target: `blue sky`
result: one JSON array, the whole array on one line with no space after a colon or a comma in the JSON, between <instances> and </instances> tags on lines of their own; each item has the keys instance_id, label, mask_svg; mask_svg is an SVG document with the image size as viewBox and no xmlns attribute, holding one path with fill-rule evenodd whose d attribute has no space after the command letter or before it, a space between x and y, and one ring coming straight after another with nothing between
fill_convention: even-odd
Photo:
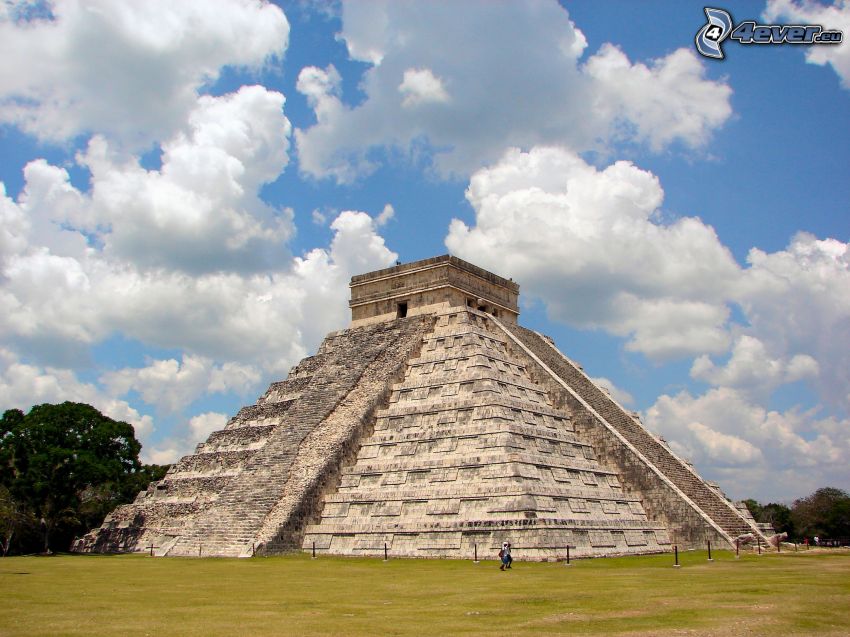
<instances>
[{"instance_id":1,"label":"blue sky","mask_svg":"<svg viewBox=\"0 0 850 637\"><path fill-rule=\"evenodd\" d=\"M347 284L352 274L449 252L521 283L522 323L552 336L561 348L731 496L788 502L825 485L850 488L850 167L850 50L847 46L745 46L727 40L723 61L699 57L693 37L706 21L700 5L666 2L263 3L253 0L86 2L4 2L0 16L0 409L66 400L82 400L135 425L147 461L174 462L318 346L325 333L348 324ZM748 18L766 24L816 24L850 33L850 5L777 1L722 4L737 23Z\"/></svg>"}]
</instances>

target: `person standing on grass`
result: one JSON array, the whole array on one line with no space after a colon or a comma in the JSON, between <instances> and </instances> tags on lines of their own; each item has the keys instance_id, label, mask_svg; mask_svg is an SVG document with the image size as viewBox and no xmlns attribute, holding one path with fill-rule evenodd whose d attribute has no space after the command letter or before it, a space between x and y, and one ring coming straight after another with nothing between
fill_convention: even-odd
<instances>
[{"instance_id":1,"label":"person standing on grass","mask_svg":"<svg viewBox=\"0 0 850 637\"><path fill-rule=\"evenodd\" d=\"M512 559L511 554L511 544L508 542L504 542L498 556L502 559L501 560L500 570L505 570L511 568Z\"/></svg>"}]
</instances>

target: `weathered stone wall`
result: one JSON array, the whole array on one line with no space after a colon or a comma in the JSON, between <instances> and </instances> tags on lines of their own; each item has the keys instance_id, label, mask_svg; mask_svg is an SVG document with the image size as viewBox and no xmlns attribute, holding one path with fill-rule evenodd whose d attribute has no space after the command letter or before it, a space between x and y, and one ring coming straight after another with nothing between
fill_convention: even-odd
<instances>
[{"instance_id":1,"label":"weathered stone wall","mask_svg":"<svg viewBox=\"0 0 850 637\"><path fill-rule=\"evenodd\" d=\"M476 308L480 300L489 312L498 313L505 321L516 322L519 285L455 257L445 255L356 276L351 281L352 326L357 326L384 321L390 321L397 317L398 302L406 302L408 316L439 312L450 307L465 307L469 301Z\"/></svg>"},{"instance_id":2,"label":"weathered stone wall","mask_svg":"<svg viewBox=\"0 0 850 637\"><path fill-rule=\"evenodd\" d=\"M647 431L589 379L577 366L557 351L552 344L536 333L516 325L506 325L506 329L582 399L578 399L560 385L544 367L525 353L530 366L536 369L535 376L574 411L577 428L605 461L620 470L628 490L639 495L651 519L659 520L667 527L675 543L688 547L702 547L708 541L729 543L738 534L756 531L721 494L710 487L681 460ZM523 349L515 346L518 356Z\"/></svg>"}]
</instances>

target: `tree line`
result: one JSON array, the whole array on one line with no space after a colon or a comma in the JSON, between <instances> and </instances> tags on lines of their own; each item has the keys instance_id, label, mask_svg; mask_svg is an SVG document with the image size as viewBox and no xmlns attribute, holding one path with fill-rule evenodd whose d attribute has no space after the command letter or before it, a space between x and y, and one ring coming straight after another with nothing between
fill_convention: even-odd
<instances>
[{"instance_id":1,"label":"tree line","mask_svg":"<svg viewBox=\"0 0 850 637\"><path fill-rule=\"evenodd\" d=\"M777 533L786 532L790 539L802 540L807 538L811 541L815 537L826 539L850 539L850 494L843 490L832 487L825 487L817 490L807 497L795 500L790 507L780 503L761 504L753 499L744 500L747 507L757 522L770 523Z\"/></svg>"},{"instance_id":2,"label":"tree line","mask_svg":"<svg viewBox=\"0 0 850 637\"><path fill-rule=\"evenodd\" d=\"M129 502L152 481L163 477L169 466L143 464L139 459L141 447L130 424L109 418L88 404L66 402L61 404L45 404L34 406L26 415L19 409L6 410L0 420L0 542L4 556L11 552L21 554L68 550L74 538L101 524L106 515L118 505Z\"/></svg>"}]
</instances>

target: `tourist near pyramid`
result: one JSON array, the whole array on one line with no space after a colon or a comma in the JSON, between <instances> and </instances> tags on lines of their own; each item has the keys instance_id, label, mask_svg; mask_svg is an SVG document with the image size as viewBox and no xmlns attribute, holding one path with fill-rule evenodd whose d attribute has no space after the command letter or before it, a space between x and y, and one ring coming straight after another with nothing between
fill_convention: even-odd
<instances>
[{"instance_id":1,"label":"tourist near pyramid","mask_svg":"<svg viewBox=\"0 0 850 637\"><path fill-rule=\"evenodd\" d=\"M273 383L254 405L246 407L128 505L119 506L100 526L76 542L73 549L82 552L147 552L165 556L253 556L300 550L329 554L435 558L493 557L503 541L511 543L516 558L531 560L564 559L568 546L573 557L650 553L680 548L731 547L738 535L750 533L766 541L752 520L639 423L637 416L621 407L546 337L518 325L518 285L457 258L441 256L352 277L351 286L351 326L327 336L317 352L294 367L286 380Z\"/></svg>"}]
</instances>

